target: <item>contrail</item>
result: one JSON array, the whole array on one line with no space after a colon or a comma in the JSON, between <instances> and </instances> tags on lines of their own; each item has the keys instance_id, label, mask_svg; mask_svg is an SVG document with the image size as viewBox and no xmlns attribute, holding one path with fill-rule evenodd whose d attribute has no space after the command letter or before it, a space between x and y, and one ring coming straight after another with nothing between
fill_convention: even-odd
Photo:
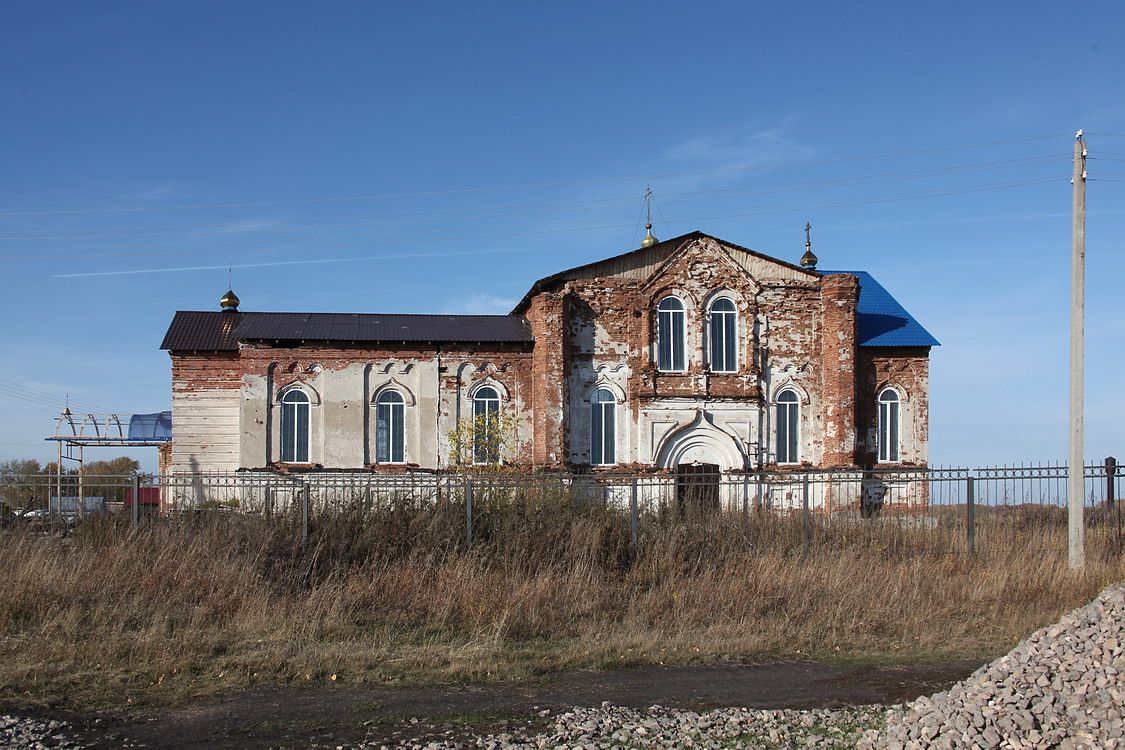
<instances>
[{"instance_id":1,"label":"contrail","mask_svg":"<svg viewBox=\"0 0 1125 750\"><path fill-rule=\"evenodd\" d=\"M280 261L246 264L228 264L201 266L175 267L60 274L51 275L51 278L97 277L159 273L219 270L230 268L253 268L336 263L397 259L455 257L517 253L525 251L521 249L506 249L441 253L404 253L357 257Z\"/></svg>"}]
</instances>

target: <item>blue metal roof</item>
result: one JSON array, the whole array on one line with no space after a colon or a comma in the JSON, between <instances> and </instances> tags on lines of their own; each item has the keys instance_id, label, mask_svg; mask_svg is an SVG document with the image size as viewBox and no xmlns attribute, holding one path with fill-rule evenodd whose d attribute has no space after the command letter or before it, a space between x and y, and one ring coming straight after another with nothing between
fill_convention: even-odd
<instances>
[{"instance_id":1,"label":"blue metal roof","mask_svg":"<svg viewBox=\"0 0 1125 750\"><path fill-rule=\"evenodd\" d=\"M940 346L939 342L916 320L909 314L893 296L868 273L863 271L821 271L825 276L846 273L857 277L860 289L857 313L857 337L859 346L878 347L925 347Z\"/></svg>"},{"instance_id":2,"label":"blue metal roof","mask_svg":"<svg viewBox=\"0 0 1125 750\"><path fill-rule=\"evenodd\" d=\"M128 429L128 440L133 441L167 441L172 439L172 411L164 411L159 413L149 414L135 414L130 417Z\"/></svg>"}]
</instances>

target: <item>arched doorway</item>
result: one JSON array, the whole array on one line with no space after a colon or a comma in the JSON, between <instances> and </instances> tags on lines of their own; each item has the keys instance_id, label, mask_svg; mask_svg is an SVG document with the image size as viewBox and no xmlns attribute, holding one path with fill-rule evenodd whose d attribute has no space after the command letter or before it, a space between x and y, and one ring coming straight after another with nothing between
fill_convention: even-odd
<instances>
[{"instance_id":1,"label":"arched doorway","mask_svg":"<svg viewBox=\"0 0 1125 750\"><path fill-rule=\"evenodd\" d=\"M720 506L722 472L746 468L745 454L735 438L714 425L703 410L699 410L691 423L672 432L664 438L657 453L657 463L659 467L674 470L676 478L676 503L681 512L688 513L698 511L714 513Z\"/></svg>"}]
</instances>

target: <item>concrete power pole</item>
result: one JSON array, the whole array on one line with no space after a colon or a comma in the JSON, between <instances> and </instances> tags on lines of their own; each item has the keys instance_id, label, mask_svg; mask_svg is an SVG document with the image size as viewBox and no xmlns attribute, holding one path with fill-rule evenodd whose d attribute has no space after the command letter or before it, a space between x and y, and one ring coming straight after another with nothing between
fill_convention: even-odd
<instances>
[{"instance_id":1,"label":"concrete power pole","mask_svg":"<svg viewBox=\"0 0 1125 750\"><path fill-rule=\"evenodd\" d=\"M1076 132L1073 162L1073 218L1070 352L1069 424L1068 499L1068 547L1069 567L1075 571L1084 567L1084 320L1085 232L1086 145L1083 139L1083 130Z\"/></svg>"}]
</instances>

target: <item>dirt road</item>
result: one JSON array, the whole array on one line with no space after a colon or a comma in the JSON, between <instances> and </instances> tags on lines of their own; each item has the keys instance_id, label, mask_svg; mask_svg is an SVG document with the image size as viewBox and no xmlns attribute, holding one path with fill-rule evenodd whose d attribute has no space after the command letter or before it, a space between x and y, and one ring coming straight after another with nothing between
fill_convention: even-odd
<instances>
[{"instance_id":1,"label":"dirt road","mask_svg":"<svg viewBox=\"0 0 1125 750\"><path fill-rule=\"evenodd\" d=\"M899 702L940 690L970 674L979 664L961 663L922 667L846 668L808 662L749 665L646 667L619 671L567 673L541 683L471 687L365 688L343 685L300 689L285 688L240 692L197 704L169 709L148 709L120 716L65 715L96 747L118 747L128 743L161 750L175 748L283 748L334 747L360 740L399 740L418 737L441 737L545 724L551 712L573 706L595 706L605 701L624 706L645 707L656 704L697 709L731 706L762 708L804 708Z\"/></svg>"}]
</instances>

